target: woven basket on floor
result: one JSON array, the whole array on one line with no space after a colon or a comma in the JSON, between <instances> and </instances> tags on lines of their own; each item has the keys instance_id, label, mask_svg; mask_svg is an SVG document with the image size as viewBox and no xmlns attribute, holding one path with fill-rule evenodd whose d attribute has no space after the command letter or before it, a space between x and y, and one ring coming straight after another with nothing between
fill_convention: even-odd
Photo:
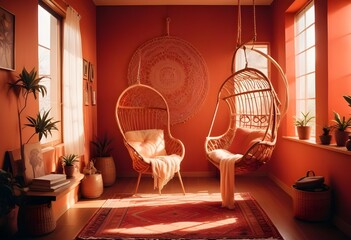
<instances>
[{"instance_id":1,"label":"woven basket on floor","mask_svg":"<svg viewBox=\"0 0 351 240\"><path fill-rule=\"evenodd\" d=\"M102 175L103 185L105 187L110 186L114 184L116 180L116 171L114 159L111 157L97 157L96 160L95 165L96 169L100 171Z\"/></svg>"},{"instance_id":2,"label":"woven basket on floor","mask_svg":"<svg viewBox=\"0 0 351 240\"><path fill-rule=\"evenodd\" d=\"M325 190L321 191L305 191L297 189L293 185L293 204L294 216L299 219L309 221L324 221L330 218L331 210L331 192L329 187L325 185Z\"/></svg>"},{"instance_id":3,"label":"woven basket on floor","mask_svg":"<svg viewBox=\"0 0 351 240\"><path fill-rule=\"evenodd\" d=\"M55 230L56 226L56 221L55 221L52 208L51 203L43 203L41 204L28 204L24 205L19 208L18 219L18 228L19 232L23 235L36 236L43 235L51 232Z\"/></svg>"}]
</instances>

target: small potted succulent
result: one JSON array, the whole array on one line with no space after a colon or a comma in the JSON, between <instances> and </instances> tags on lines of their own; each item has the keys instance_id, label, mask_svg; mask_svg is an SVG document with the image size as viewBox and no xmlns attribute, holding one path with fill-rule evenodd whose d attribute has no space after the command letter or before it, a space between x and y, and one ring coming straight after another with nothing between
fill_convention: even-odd
<instances>
[{"instance_id":1,"label":"small potted succulent","mask_svg":"<svg viewBox=\"0 0 351 240\"><path fill-rule=\"evenodd\" d=\"M323 130L323 134L319 136L320 140L322 145L329 145L331 141L332 135L330 133L331 127L329 126L325 126L321 129Z\"/></svg>"},{"instance_id":2,"label":"small potted succulent","mask_svg":"<svg viewBox=\"0 0 351 240\"><path fill-rule=\"evenodd\" d=\"M66 173L67 178L70 178L74 176L75 168L76 168L75 163L78 162L79 162L78 157L77 155L73 154L67 154L69 155L64 155L62 158L62 163L64 167L65 175Z\"/></svg>"},{"instance_id":3,"label":"small potted succulent","mask_svg":"<svg viewBox=\"0 0 351 240\"><path fill-rule=\"evenodd\" d=\"M310 116L310 112L304 113L305 112L301 112L302 116L301 118L297 118L295 121L295 125L297 129L299 139L302 140L308 140L310 137L311 130L311 126L307 125L314 119L314 116Z\"/></svg>"},{"instance_id":4,"label":"small potted succulent","mask_svg":"<svg viewBox=\"0 0 351 240\"><path fill-rule=\"evenodd\" d=\"M81 193L83 197L88 198L96 198L100 197L103 192L103 181L101 173L94 167L94 163L93 160L90 160L83 170L84 178L82 179L81 186Z\"/></svg>"}]
</instances>

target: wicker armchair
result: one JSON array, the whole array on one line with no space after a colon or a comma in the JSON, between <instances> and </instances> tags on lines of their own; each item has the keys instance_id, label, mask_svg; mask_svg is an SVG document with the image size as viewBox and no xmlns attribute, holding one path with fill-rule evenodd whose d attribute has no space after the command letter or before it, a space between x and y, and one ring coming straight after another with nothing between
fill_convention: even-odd
<instances>
[{"instance_id":1,"label":"wicker armchair","mask_svg":"<svg viewBox=\"0 0 351 240\"><path fill-rule=\"evenodd\" d=\"M130 86L121 93L116 104L115 114L117 123L124 140L124 144L127 149L132 161L133 168L138 174L138 178L135 193L137 193L142 174L152 174L151 164L148 158L146 158L144 152L148 149L142 149L144 144L139 145L139 149L128 140L128 133L135 132L149 133L162 132L161 140L157 144L163 144L162 154L177 156L182 162L185 152L185 148L182 142L172 136L170 128L170 116L168 104L163 96L155 89L147 85L138 83ZM180 171L176 171L184 194L185 192L180 172ZM161 193L161 189L159 187L159 193ZM155 141L151 144L156 145ZM154 147L159 148L159 146L151 146Z\"/></svg>"}]
</instances>

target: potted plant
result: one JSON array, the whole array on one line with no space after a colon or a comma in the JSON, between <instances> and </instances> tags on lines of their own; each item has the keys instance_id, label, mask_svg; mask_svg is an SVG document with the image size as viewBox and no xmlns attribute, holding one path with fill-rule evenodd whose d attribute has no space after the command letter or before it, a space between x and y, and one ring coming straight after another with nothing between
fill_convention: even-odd
<instances>
[{"instance_id":1,"label":"potted plant","mask_svg":"<svg viewBox=\"0 0 351 240\"><path fill-rule=\"evenodd\" d=\"M310 112L304 113L305 112L301 112L302 116L301 118L297 118L295 121L295 125L297 128L298 136L300 140L308 140L310 137L311 130L311 126L308 125L314 117L315 116L310 116Z\"/></svg>"},{"instance_id":2,"label":"potted plant","mask_svg":"<svg viewBox=\"0 0 351 240\"><path fill-rule=\"evenodd\" d=\"M330 130L331 130L330 126L325 126L321 129L323 130L323 134L319 136L320 140L322 145L329 145L331 141L332 135L330 135Z\"/></svg>"},{"instance_id":3,"label":"potted plant","mask_svg":"<svg viewBox=\"0 0 351 240\"><path fill-rule=\"evenodd\" d=\"M69 155L65 155L62 157L62 161L64 168L65 173L67 176L67 178L70 178L74 176L75 168L75 163L78 162L79 162L78 157L77 155L73 154L67 154Z\"/></svg>"},{"instance_id":4,"label":"potted plant","mask_svg":"<svg viewBox=\"0 0 351 240\"><path fill-rule=\"evenodd\" d=\"M20 191L20 187L15 178L13 178L11 173L4 170L0 169L0 230L1 236L10 236L14 234L17 230L17 223L18 207L17 207L20 203L20 198L21 196Z\"/></svg>"},{"instance_id":5,"label":"potted plant","mask_svg":"<svg viewBox=\"0 0 351 240\"><path fill-rule=\"evenodd\" d=\"M335 124L331 127L336 130L334 131L335 135L335 139L337 147L338 146L345 146L346 141L348 140L348 136L350 135L350 132L346 130L351 126L351 117L347 119L346 118L345 116L341 117L340 116L337 112L334 112L334 119L332 120Z\"/></svg>"},{"instance_id":6,"label":"potted plant","mask_svg":"<svg viewBox=\"0 0 351 240\"><path fill-rule=\"evenodd\" d=\"M84 178L82 179L81 186L81 193L83 197L88 198L96 198L100 197L103 192L103 182L101 173L94 167L94 163L93 160L90 160L86 167L83 170Z\"/></svg>"},{"instance_id":7,"label":"potted plant","mask_svg":"<svg viewBox=\"0 0 351 240\"><path fill-rule=\"evenodd\" d=\"M94 141L91 142L92 144L95 148L95 164L96 168L100 170L102 175L104 188L105 187L110 186L114 184L116 179L116 172L114 160L111 154L112 149L111 145L113 141L109 138L107 134L105 134L100 138L96 137Z\"/></svg>"},{"instance_id":8,"label":"potted plant","mask_svg":"<svg viewBox=\"0 0 351 240\"><path fill-rule=\"evenodd\" d=\"M29 123L27 123L22 126L21 117L28 104L29 95L33 94L35 100L40 93L43 96L45 96L47 92L46 87L40 83L43 77L37 77L37 72L34 67L29 73L24 67L16 80L9 83L10 87L14 92L17 97L18 104L17 105L17 111L19 134L20 148L21 156L24 156L24 145L28 143L37 133L39 137L39 142L43 136L47 137L49 133L51 135L53 130L58 130L56 124L60 121L53 121L53 118L50 118L50 110L48 111L39 112L35 118L30 116L25 117ZM22 129L27 126L28 127L34 128L34 132L28 139L24 144L23 138ZM22 177L22 181L20 182L22 185L26 185L29 183L27 179L23 179L24 173L20 173L20 176L15 177ZM21 161L23 166L22 166L21 170L25 169L24 161Z\"/></svg>"}]
</instances>

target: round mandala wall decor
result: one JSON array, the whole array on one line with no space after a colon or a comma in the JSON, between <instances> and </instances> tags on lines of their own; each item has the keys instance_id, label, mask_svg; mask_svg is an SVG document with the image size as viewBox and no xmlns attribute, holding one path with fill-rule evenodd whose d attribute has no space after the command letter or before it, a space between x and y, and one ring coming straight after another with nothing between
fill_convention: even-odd
<instances>
[{"instance_id":1,"label":"round mandala wall decor","mask_svg":"<svg viewBox=\"0 0 351 240\"><path fill-rule=\"evenodd\" d=\"M159 91L166 99L170 109L171 121L171 125L181 123L186 121L198 111L204 100L207 94L208 88L208 75L206 63L199 53L190 43L178 38L170 36L164 36L147 41L136 50L129 64L128 73L128 81L129 85L135 84L139 81L143 84L149 85Z\"/></svg>"}]
</instances>

